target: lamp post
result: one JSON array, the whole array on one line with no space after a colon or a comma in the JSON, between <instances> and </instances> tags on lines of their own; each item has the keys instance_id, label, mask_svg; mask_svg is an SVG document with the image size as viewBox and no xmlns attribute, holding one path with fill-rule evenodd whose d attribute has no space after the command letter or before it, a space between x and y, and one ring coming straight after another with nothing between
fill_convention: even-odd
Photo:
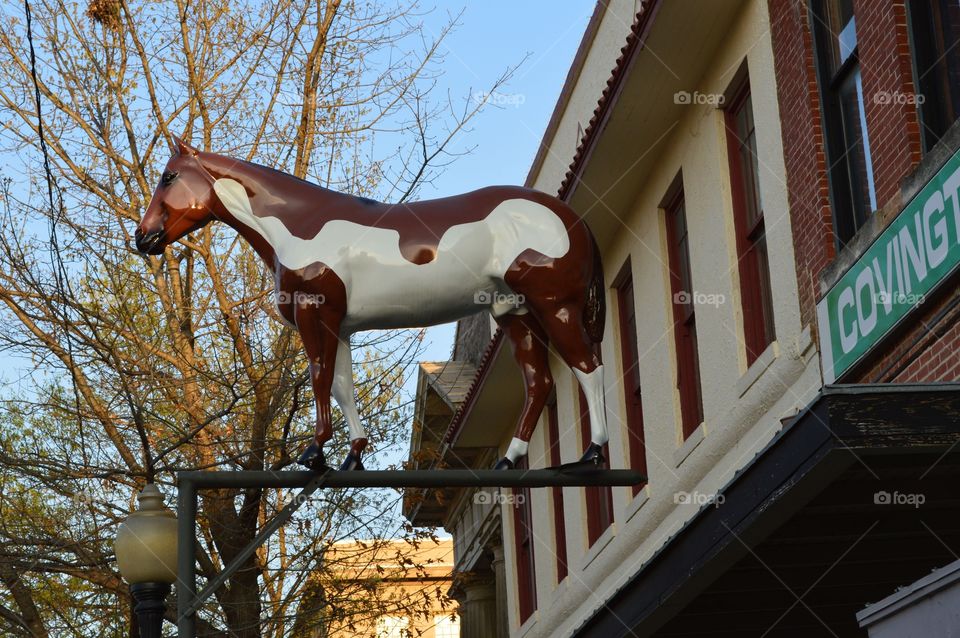
<instances>
[{"instance_id":1,"label":"lamp post","mask_svg":"<svg viewBox=\"0 0 960 638\"><path fill-rule=\"evenodd\" d=\"M115 552L120 573L130 585L130 592L135 602L134 611L137 617L141 638L161 638L163 617L166 608L165 600L176 578L177 554L177 527L176 516L164 503L164 497L155 484L149 482L138 496L139 509L135 511L119 526L115 543Z\"/></svg>"}]
</instances>

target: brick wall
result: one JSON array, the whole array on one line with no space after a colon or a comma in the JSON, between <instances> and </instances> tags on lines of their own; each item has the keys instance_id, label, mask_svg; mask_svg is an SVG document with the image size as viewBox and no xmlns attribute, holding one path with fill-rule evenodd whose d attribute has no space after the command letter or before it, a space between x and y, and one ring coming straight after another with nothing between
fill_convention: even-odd
<instances>
[{"instance_id":1,"label":"brick wall","mask_svg":"<svg viewBox=\"0 0 960 638\"><path fill-rule=\"evenodd\" d=\"M805 0L770 0L769 5L773 51L785 161L788 196L793 233L802 323L816 327L815 303L819 294L818 273L833 259L835 242L833 233L818 89L812 50L812 36Z\"/></svg>"},{"instance_id":2,"label":"brick wall","mask_svg":"<svg viewBox=\"0 0 960 638\"><path fill-rule=\"evenodd\" d=\"M861 74L878 206L882 207L899 193L900 181L921 161L921 141L917 111L905 4L903 0L855 0L855 6Z\"/></svg>"},{"instance_id":3,"label":"brick wall","mask_svg":"<svg viewBox=\"0 0 960 638\"><path fill-rule=\"evenodd\" d=\"M940 294L918 313L909 318L909 327L891 339L889 345L864 368L857 371L852 382L874 383L885 382L896 382L900 383L921 382L952 381L960 379L960 296L960 286L955 285Z\"/></svg>"},{"instance_id":4,"label":"brick wall","mask_svg":"<svg viewBox=\"0 0 960 638\"><path fill-rule=\"evenodd\" d=\"M820 294L819 273L836 257L823 131L810 25L809 0L768 0L787 177L788 198L793 231L802 322L816 331L816 302ZM907 19L905 0L855 0L859 54L878 205L900 206L900 182L916 168L922 157ZM910 325L887 344L883 349L855 373L854 382L928 382L960 379L960 305L951 306L960 294L960 285L953 284L951 290L940 293L918 313L908 319Z\"/></svg>"}]
</instances>

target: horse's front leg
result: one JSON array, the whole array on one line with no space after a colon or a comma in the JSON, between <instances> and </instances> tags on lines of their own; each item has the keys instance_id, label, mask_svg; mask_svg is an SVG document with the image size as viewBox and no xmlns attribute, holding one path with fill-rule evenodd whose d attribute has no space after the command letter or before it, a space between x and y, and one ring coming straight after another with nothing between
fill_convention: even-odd
<instances>
[{"instance_id":1,"label":"horse's front leg","mask_svg":"<svg viewBox=\"0 0 960 638\"><path fill-rule=\"evenodd\" d=\"M366 433L360 419L354 394L352 363L352 354L349 336L344 336L339 343L336 359L336 367L332 389L332 393L342 412L349 428L351 440L350 450L346 458L339 468L343 470L363 470L362 455L367 443Z\"/></svg>"},{"instance_id":2,"label":"horse's front leg","mask_svg":"<svg viewBox=\"0 0 960 638\"><path fill-rule=\"evenodd\" d=\"M316 406L316 427L314 439L298 460L299 463L315 471L323 471L328 469L323 452L323 446L332 436L331 389L336 367L336 361L339 342L338 334L342 316L321 304L304 301L297 304L294 312L295 324L301 336L308 359Z\"/></svg>"}]
</instances>

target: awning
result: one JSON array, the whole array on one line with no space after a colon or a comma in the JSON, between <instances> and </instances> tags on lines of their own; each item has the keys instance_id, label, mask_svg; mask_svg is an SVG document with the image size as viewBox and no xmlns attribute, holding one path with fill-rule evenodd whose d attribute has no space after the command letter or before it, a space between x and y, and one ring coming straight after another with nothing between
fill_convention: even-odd
<instances>
[{"instance_id":1,"label":"awning","mask_svg":"<svg viewBox=\"0 0 960 638\"><path fill-rule=\"evenodd\" d=\"M857 611L957 558L960 548L960 453L960 384L829 386L724 487L722 506L706 505L579 629L576 636L819 636L866 636L856 623Z\"/></svg>"}]
</instances>

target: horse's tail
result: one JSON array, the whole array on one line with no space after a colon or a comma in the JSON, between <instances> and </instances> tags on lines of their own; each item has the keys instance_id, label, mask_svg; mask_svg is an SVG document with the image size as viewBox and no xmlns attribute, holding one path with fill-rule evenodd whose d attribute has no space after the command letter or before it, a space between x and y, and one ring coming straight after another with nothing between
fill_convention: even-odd
<instances>
[{"instance_id":1,"label":"horse's tail","mask_svg":"<svg viewBox=\"0 0 960 638\"><path fill-rule=\"evenodd\" d=\"M588 229L593 255L592 274L587 293L587 297L583 312L583 323L587 334L593 343L598 343L602 342L604 330L606 309L605 300L605 291L602 262L599 248L593 235Z\"/></svg>"}]
</instances>

